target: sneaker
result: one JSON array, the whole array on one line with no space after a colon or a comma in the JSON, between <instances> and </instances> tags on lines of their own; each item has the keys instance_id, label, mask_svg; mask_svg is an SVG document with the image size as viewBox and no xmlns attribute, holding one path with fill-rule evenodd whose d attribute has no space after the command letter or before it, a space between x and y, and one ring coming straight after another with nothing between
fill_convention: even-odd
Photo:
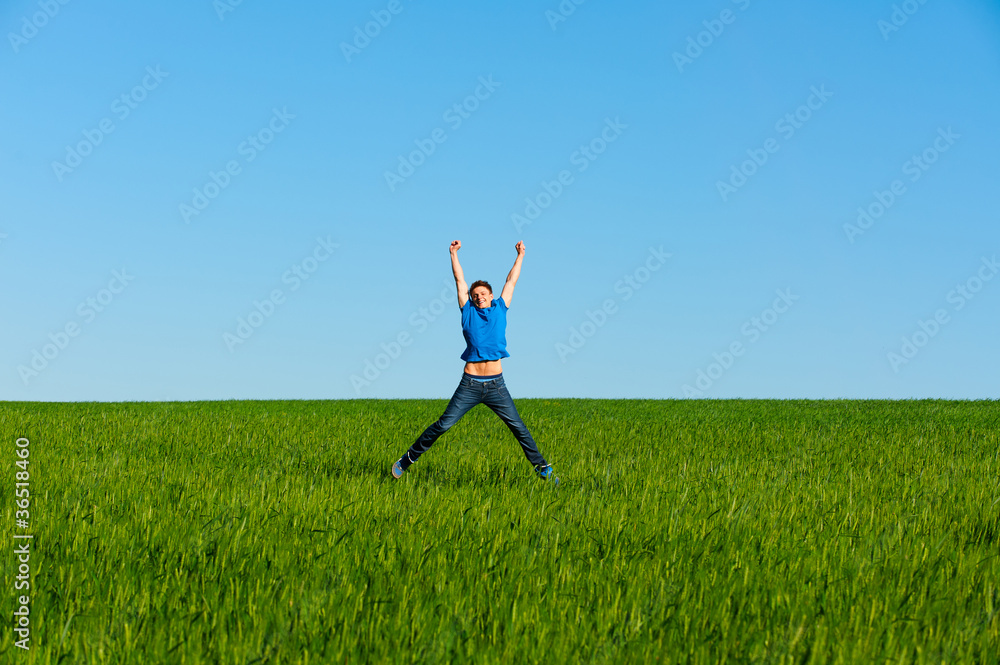
<instances>
[{"instance_id":1,"label":"sneaker","mask_svg":"<svg viewBox=\"0 0 1000 665\"><path fill-rule=\"evenodd\" d=\"M399 461L398 459L393 465L391 471L393 477L397 479L401 478L404 472L401 462L403 461L401 457Z\"/></svg>"},{"instance_id":2,"label":"sneaker","mask_svg":"<svg viewBox=\"0 0 1000 665\"><path fill-rule=\"evenodd\" d=\"M558 477L555 476L553 468L549 465L542 468L537 469L538 476L542 479L550 482L554 486L558 485L559 481Z\"/></svg>"}]
</instances>

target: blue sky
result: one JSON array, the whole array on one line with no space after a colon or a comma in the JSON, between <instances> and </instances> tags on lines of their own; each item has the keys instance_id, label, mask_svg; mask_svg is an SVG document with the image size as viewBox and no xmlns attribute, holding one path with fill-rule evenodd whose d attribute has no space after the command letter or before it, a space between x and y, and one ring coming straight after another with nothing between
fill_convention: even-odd
<instances>
[{"instance_id":1,"label":"blue sky","mask_svg":"<svg viewBox=\"0 0 1000 665\"><path fill-rule=\"evenodd\" d=\"M514 397L995 398L1000 357L994 346L1000 317L998 182L1000 147L1000 4L985 1L804 3L717 0L691 3L527 2L440 5L409 0L345 3L186 0L161 4L100 1L17 0L0 3L0 142L1 400L164 400L450 396L460 377L464 347L447 246L459 238L466 277L491 281L498 295L520 239L528 249L509 316L506 377Z\"/></svg>"}]
</instances>

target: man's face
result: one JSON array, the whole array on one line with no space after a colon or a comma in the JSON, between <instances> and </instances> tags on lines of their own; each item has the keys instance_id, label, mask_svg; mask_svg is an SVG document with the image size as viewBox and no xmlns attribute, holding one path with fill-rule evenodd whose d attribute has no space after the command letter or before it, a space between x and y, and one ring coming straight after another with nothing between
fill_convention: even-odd
<instances>
[{"instance_id":1,"label":"man's face","mask_svg":"<svg viewBox=\"0 0 1000 665\"><path fill-rule=\"evenodd\" d=\"M472 292L471 296L474 306L481 309L491 307L493 298L491 291L487 288L483 286L477 286Z\"/></svg>"}]
</instances>

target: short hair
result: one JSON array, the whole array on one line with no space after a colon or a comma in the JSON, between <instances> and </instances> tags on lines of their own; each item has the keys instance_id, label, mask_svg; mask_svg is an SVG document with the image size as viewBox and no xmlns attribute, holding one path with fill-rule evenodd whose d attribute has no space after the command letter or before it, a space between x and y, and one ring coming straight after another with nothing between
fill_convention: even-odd
<instances>
[{"instance_id":1,"label":"short hair","mask_svg":"<svg viewBox=\"0 0 1000 665\"><path fill-rule=\"evenodd\" d=\"M476 280L469 288L469 292L468 292L470 299L472 296L472 291L476 288L480 286L486 287L492 296L493 292L489 283L484 280Z\"/></svg>"}]
</instances>

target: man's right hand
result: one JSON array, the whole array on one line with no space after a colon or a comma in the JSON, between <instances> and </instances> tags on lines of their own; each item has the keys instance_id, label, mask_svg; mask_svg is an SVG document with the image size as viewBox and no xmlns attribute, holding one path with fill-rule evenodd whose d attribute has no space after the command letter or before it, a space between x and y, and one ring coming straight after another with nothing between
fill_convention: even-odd
<instances>
[{"instance_id":1,"label":"man's right hand","mask_svg":"<svg viewBox=\"0 0 1000 665\"><path fill-rule=\"evenodd\" d=\"M456 281L456 287L459 307L464 307L469 298L468 287L464 279L464 274L457 256L457 252L461 247L461 241L455 240L450 245L450 254L453 273Z\"/></svg>"}]
</instances>

